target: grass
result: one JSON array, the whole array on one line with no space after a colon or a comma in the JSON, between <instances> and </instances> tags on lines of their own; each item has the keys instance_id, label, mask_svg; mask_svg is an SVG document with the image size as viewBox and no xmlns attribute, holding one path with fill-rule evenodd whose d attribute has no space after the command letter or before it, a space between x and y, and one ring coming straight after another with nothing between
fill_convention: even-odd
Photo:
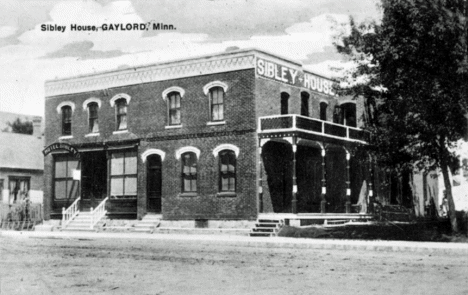
<instances>
[{"instance_id":1,"label":"grass","mask_svg":"<svg viewBox=\"0 0 468 295\"><path fill-rule=\"evenodd\" d=\"M467 236L451 236L450 223L446 221L434 221L432 222L396 223L386 222L382 222L365 225L348 225L332 227L317 226L299 227L284 226L281 230L278 235L283 237L329 239L355 239L362 240L415 241L438 242L468 242Z\"/></svg>"}]
</instances>

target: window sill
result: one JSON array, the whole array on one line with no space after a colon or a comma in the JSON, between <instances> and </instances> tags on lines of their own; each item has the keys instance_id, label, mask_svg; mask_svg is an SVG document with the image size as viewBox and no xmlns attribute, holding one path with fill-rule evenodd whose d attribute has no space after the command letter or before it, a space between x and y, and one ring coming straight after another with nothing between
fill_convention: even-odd
<instances>
[{"instance_id":1,"label":"window sill","mask_svg":"<svg viewBox=\"0 0 468 295\"><path fill-rule=\"evenodd\" d=\"M113 134L117 134L128 133L128 130L119 130L117 131L113 131Z\"/></svg>"},{"instance_id":2,"label":"window sill","mask_svg":"<svg viewBox=\"0 0 468 295\"><path fill-rule=\"evenodd\" d=\"M169 125L165 126L165 129L173 129L182 128L183 125Z\"/></svg>"},{"instance_id":3,"label":"window sill","mask_svg":"<svg viewBox=\"0 0 468 295\"><path fill-rule=\"evenodd\" d=\"M206 124L209 126L224 125L226 124L226 121L211 121Z\"/></svg>"},{"instance_id":4,"label":"window sill","mask_svg":"<svg viewBox=\"0 0 468 295\"><path fill-rule=\"evenodd\" d=\"M196 197L199 195L195 192L187 192L179 194L180 197Z\"/></svg>"},{"instance_id":5,"label":"window sill","mask_svg":"<svg viewBox=\"0 0 468 295\"><path fill-rule=\"evenodd\" d=\"M236 192L219 192L221 193L217 193L217 197L236 197Z\"/></svg>"},{"instance_id":6,"label":"window sill","mask_svg":"<svg viewBox=\"0 0 468 295\"><path fill-rule=\"evenodd\" d=\"M71 135L67 135L65 136L61 136L58 138L59 140L66 139L71 139L74 137Z\"/></svg>"},{"instance_id":7,"label":"window sill","mask_svg":"<svg viewBox=\"0 0 468 295\"><path fill-rule=\"evenodd\" d=\"M90 134L86 134L85 137L91 137L100 136L100 133L88 133Z\"/></svg>"}]
</instances>

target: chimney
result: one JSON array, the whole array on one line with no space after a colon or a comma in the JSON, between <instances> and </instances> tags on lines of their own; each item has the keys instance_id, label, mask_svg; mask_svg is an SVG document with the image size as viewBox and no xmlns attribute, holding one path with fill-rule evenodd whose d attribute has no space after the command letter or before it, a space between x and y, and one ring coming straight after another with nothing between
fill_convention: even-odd
<instances>
[{"instance_id":1,"label":"chimney","mask_svg":"<svg viewBox=\"0 0 468 295\"><path fill-rule=\"evenodd\" d=\"M42 138L42 117L34 117L33 120L33 136L37 137L38 138Z\"/></svg>"}]
</instances>

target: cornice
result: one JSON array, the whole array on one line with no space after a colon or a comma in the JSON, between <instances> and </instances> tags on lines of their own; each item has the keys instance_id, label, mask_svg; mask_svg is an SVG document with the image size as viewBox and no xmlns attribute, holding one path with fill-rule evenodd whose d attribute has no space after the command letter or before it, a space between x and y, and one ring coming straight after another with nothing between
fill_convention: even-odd
<instances>
[{"instance_id":1,"label":"cornice","mask_svg":"<svg viewBox=\"0 0 468 295\"><path fill-rule=\"evenodd\" d=\"M182 78L203 75L254 68L255 66L255 55L251 52L244 52L243 54L228 56L221 55L208 58L200 58L193 60L183 61L179 61L136 68L126 69L118 71L108 72L59 80L46 81L45 86L45 93L46 97L100 90L117 87Z\"/></svg>"}]
</instances>

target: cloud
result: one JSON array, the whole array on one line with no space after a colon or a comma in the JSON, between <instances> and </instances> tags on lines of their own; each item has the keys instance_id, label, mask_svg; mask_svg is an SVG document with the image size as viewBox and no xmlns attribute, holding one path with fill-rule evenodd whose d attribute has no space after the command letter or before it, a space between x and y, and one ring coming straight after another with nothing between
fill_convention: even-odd
<instances>
[{"instance_id":1,"label":"cloud","mask_svg":"<svg viewBox=\"0 0 468 295\"><path fill-rule=\"evenodd\" d=\"M16 27L8 26L1 26L0 29L0 38L5 38L10 36L16 33L17 29Z\"/></svg>"},{"instance_id":2,"label":"cloud","mask_svg":"<svg viewBox=\"0 0 468 295\"><path fill-rule=\"evenodd\" d=\"M154 2L145 0L117 1L104 0L96 1L21 1L17 5L15 1L6 0L7 5L0 3L0 35L5 34L5 38L0 38L0 64L4 70L0 75L3 97L0 109L42 115L44 107L44 81L58 77L68 77L115 69L123 65L130 67L221 52L230 47L248 48L255 47L309 64L317 70L327 72L327 65L337 56L331 49L332 17L341 21L356 8L368 11L370 0L317 0L312 2L307 0L292 0L286 3L282 0L246 0L242 1L220 0L211 1L205 0L182 1L178 0L161 0ZM104 23L145 23L151 20L177 26L177 31L108 31L88 32L70 31L70 24L100 26ZM40 31L43 24L66 26L66 32ZM25 19L17 24L18 16Z\"/></svg>"},{"instance_id":3,"label":"cloud","mask_svg":"<svg viewBox=\"0 0 468 295\"><path fill-rule=\"evenodd\" d=\"M89 41L84 41L80 42L74 42L66 45L60 49L56 51L47 54L44 58L55 58L72 57L76 57L81 60L92 59L104 59L123 55L124 54L121 50L102 51L96 50L92 50L93 46L93 42Z\"/></svg>"}]
</instances>

